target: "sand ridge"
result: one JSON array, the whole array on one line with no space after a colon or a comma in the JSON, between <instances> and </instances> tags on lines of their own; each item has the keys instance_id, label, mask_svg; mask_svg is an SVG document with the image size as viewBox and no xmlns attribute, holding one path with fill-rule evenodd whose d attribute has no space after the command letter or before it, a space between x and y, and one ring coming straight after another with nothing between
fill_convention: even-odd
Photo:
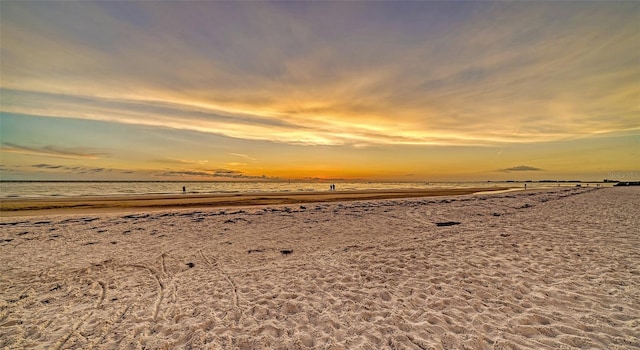
<instances>
[{"instance_id":1,"label":"sand ridge","mask_svg":"<svg viewBox=\"0 0 640 350\"><path fill-rule=\"evenodd\" d=\"M547 190L505 193L489 195L302 204L261 207L79 215L62 215L0 219L0 348L122 348L275 349L309 348L344 349L358 348L453 349L586 348L621 349L640 348L640 240L638 236L640 193L637 188L563 188Z\"/></svg>"}]
</instances>

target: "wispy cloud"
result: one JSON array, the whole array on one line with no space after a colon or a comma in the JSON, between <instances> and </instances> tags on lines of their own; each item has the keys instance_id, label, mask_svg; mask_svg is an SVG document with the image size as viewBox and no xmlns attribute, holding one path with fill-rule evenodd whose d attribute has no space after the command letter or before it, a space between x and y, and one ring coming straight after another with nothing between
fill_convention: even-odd
<instances>
[{"instance_id":1,"label":"wispy cloud","mask_svg":"<svg viewBox=\"0 0 640 350\"><path fill-rule=\"evenodd\" d=\"M4 165L0 165L0 172L15 172L17 170L15 166L13 167L6 166Z\"/></svg>"},{"instance_id":2,"label":"wispy cloud","mask_svg":"<svg viewBox=\"0 0 640 350\"><path fill-rule=\"evenodd\" d=\"M223 178L234 179L276 179L271 177L261 176L247 175L240 171L228 169L214 169L210 170L173 170L169 171L159 172L155 174L156 176L167 177L194 177L206 179L206 178L213 179L219 179Z\"/></svg>"},{"instance_id":3,"label":"wispy cloud","mask_svg":"<svg viewBox=\"0 0 640 350\"><path fill-rule=\"evenodd\" d=\"M185 6L166 2L92 3L66 3L12 2L3 5L2 111L65 118L79 118L198 131L249 140L263 140L293 144L357 145L493 145L501 143L532 143L639 129L640 69L640 34L636 27L638 4L632 2L574 3L539 2L480 4L468 3L414 2L396 9L385 3L241 3L192 2Z\"/></svg>"},{"instance_id":4,"label":"wispy cloud","mask_svg":"<svg viewBox=\"0 0 640 350\"><path fill-rule=\"evenodd\" d=\"M32 168L54 170L58 170L70 173L81 174L93 174L102 173L106 171L111 171L111 169L107 169L100 167L90 167L76 166L72 167L63 165L55 165L43 163L31 165Z\"/></svg>"},{"instance_id":5,"label":"wispy cloud","mask_svg":"<svg viewBox=\"0 0 640 350\"><path fill-rule=\"evenodd\" d=\"M495 170L498 172L518 172L537 171L543 171L543 169L530 166L522 165L518 166L507 168Z\"/></svg>"},{"instance_id":6,"label":"wispy cloud","mask_svg":"<svg viewBox=\"0 0 640 350\"><path fill-rule=\"evenodd\" d=\"M224 165L232 167L245 166L247 165L247 163L233 162L229 162Z\"/></svg>"},{"instance_id":7,"label":"wispy cloud","mask_svg":"<svg viewBox=\"0 0 640 350\"><path fill-rule=\"evenodd\" d=\"M108 156L108 153L94 152L90 152L83 148L73 148L50 145L41 147L32 147L24 146L13 143L4 142L0 148L0 152L14 153L37 156L42 156L59 158L80 159L96 159Z\"/></svg>"},{"instance_id":8,"label":"wispy cloud","mask_svg":"<svg viewBox=\"0 0 640 350\"><path fill-rule=\"evenodd\" d=\"M203 165L208 163L208 160L195 160L181 159L168 157L166 158L157 159L154 161L162 163L178 164L193 165Z\"/></svg>"},{"instance_id":9,"label":"wispy cloud","mask_svg":"<svg viewBox=\"0 0 640 350\"><path fill-rule=\"evenodd\" d=\"M242 158L253 161L256 161L257 159L248 155L244 154L236 153L227 153L230 155Z\"/></svg>"}]
</instances>

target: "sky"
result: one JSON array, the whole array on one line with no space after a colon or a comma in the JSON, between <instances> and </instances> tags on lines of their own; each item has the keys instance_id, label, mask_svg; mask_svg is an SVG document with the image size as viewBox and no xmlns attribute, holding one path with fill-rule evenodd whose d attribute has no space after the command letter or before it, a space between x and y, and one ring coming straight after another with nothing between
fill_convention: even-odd
<instances>
[{"instance_id":1,"label":"sky","mask_svg":"<svg viewBox=\"0 0 640 350\"><path fill-rule=\"evenodd\" d=\"M566 180L640 180L640 1L481 2L431 1L270 2L154 1L2 1L0 5L0 180L332 180L401 181Z\"/></svg>"}]
</instances>

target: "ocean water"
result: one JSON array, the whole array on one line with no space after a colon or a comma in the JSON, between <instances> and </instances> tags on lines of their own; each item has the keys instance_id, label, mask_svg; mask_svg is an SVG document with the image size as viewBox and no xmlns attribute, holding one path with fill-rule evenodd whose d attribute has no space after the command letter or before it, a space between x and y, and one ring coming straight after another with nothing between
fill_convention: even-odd
<instances>
[{"instance_id":1,"label":"ocean water","mask_svg":"<svg viewBox=\"0 0 640 350\"><path fill-rule=\"evenodd\" d=\"M125 182L91 181L55 181L51 182L43 181L1 181L0 186L0 198L30 198L84 196L111 196L157 194L181 194L184 185L188 194L245 193L276 192L317 192L328 191L330 183L326 182L169 182L129 181ZM482 188L501 187L524 187L524 183L518 182L435 182L428 183L421 182L336 182L336 191L407 189L460 188L478 187ZM575 186L577 183L539 183L527 183L527 188L567 186Z\"/></svg>"}]
</instances>

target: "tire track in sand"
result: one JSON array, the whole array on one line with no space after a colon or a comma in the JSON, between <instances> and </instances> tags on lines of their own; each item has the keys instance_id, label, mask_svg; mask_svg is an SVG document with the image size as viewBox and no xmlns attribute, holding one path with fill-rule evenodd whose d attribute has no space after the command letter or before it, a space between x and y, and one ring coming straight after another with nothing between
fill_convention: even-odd
<instances>
[{"instance_id":1,"label":"tire track in sand","mask_svg":"<svg viewBox=\"0 0 640 350\"><path fill-rule=\"evenodd\" d=\"M155 321L160 313L161 305L165 297L165 286L159 276L158 272L150 267L143 265L134 264L129 266L147 270L156 282L158 287L158 293L154 306L153 320Z\"/></svg>"},{"instance_id":2,"label":"tire track in sand","mask_svg":"<svg viewBox=\"0 0 640 350\"><path fill-rule=\"evenodd\" d=\"M405 216L410 219L415 221L428 227L434 225L434 222L427 219L428 216L429 218L432 214L431 211L423 212L425 211L420 211L420 209L416 208L416 209L409 211L406 212Z\"/></svg>"},{"instance_id":3,"label":"tire track in sand","mask_svg":"<svg viewBox=\"0 0 640 350\"><path fill-rule=\"evenodd\" d=\"M168 277L166 265L165 259L166 255L167 254L163 252L161 255L161 266L162 272L165 277Z\"/></svg>"},{"instance_id":4,"label":"tire track in sand","mask_svg":"<svg viewBox=\"0 0 640 350\"><path fill-rule=\"evenodd\" d=\"M233 301L234 307L240 311L240 315L236 321L237 326L244 315L244 311L239 305L239 298L237 290L238 289L236 284L230 276L222 269L218 266L217 262L213 262L208 259L201 249L197 251L201 257L208 267L216 271L225 278L230 286L233 293Z\"/></svg>"},{"instance_id":5,"label":"tire track in sand","mask_svg":"<svg viewBox=\"0 0 640 350\"><path fill-rule=\"evenodd\" d=\"M219 267L218 268L217 262L212 262L206 257L201 249L197 251L198 253L209 267L215 270L223 276L227 281L230 285L233 293L233 302L235 307L238 307L239 303L239 299L237 291L237 287L235 283L227 273Z\"/></svg>"},{"instance_id":6,"label":"tire track in sand","mask_svg":"<svg viewBox=\"0 0 640 350\"><path fill-rule=\"evenodd\" d=\"M133 305L127 305L124 310L124 311L120 313L120 316L115 320L114 324L101 335L99 340L95 341L92 342L88 348L93 348L103 343L108 335L112 333L122 325L122 322L126 316L126 315Z\"/></svg>"},{"instance_id":7,"label":"tire track in sand","mask_svg":"<svg viewBox=\"0 0 640 350\"><path fill-rule=\"evenodd\" d=\"M106 287L105 283L101 281L97 281L94 285L97 284L101 289L100 296L94 305L91 311L72 327L72 330L68 334L58 341L54 348L54 349L59 350L66 344L69 340L86 321L93 316L95 309L101 306L104 301L106 297Z\"/></svg>"}]
</instances>

